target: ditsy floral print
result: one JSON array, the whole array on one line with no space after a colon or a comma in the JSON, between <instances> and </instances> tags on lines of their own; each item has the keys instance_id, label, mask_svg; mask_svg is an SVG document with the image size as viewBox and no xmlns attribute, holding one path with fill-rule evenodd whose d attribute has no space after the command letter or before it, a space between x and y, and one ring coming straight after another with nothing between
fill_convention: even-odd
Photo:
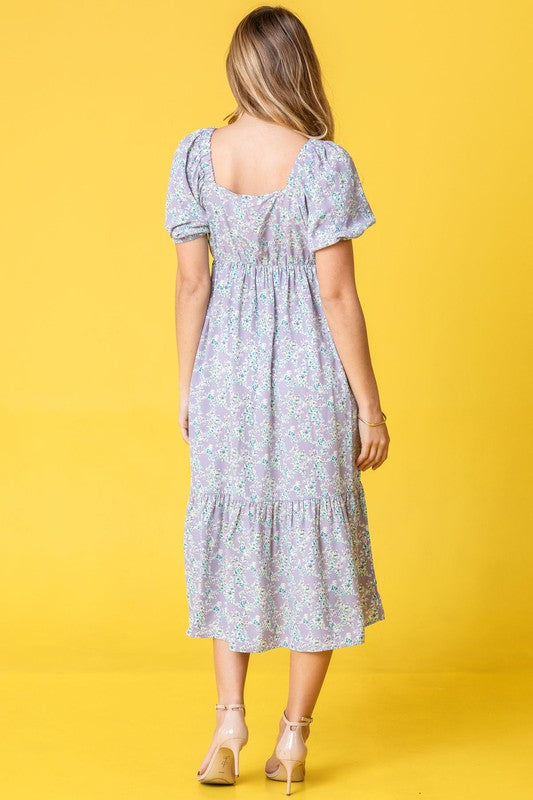
<instances>
[{"instance_id":1,"label":"ditsy floral print","mask_svg":"<svg viewBox=\"0 0 533 800\"><path fill-rule=\"evenodd\" d=\"M359 237L375 220L350 154L331 140L309 139L299 151L285 189L260 195L238 194L216 183L211 156L211 137L215 127L193 130L180 141L172 158L165 210L165 228L176 243L207 235L213 257L210 299L193 368L189 402L190 493L186 513L184 545L189 623L187 636L223 638L235 652L259 652L280 646L301 651L318 651L363 643L365 627L385 617L374 571L364 491L356 461L361 449L357 418L358 409L322 308L314 252L341 239Z\"/></svg>"}]
</instances>

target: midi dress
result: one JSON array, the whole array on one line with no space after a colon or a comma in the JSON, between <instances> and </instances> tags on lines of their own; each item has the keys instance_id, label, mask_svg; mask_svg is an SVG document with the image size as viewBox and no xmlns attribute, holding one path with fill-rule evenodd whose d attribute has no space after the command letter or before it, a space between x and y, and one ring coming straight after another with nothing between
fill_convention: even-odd
<instances>
[{"instance_id":1,"label":"midi dress","mask_svg":"<svg viewBox=\"0 0 533 800\"><path fill-rule=\"evenodd\" d=\"M285 188L260 195L239 194L216 183L211 154L211 138L216 127L202 127L183 136L172 157L166 199L165 228L174 242L186 242L207 234L212 259L210 296L193 367L189 393L189 436L190 480L183 544L188 614L187 636L221 638L236 652L258 652L280 647L309 652L360 644L365 641L365 627L385 617L375 575L364 491L356 462L361 450L357 406L322 307L314 252L340 240L359 237L375 220L351 155L333 140L309 138L299 150Z\"/></svg>"}]
</instances>

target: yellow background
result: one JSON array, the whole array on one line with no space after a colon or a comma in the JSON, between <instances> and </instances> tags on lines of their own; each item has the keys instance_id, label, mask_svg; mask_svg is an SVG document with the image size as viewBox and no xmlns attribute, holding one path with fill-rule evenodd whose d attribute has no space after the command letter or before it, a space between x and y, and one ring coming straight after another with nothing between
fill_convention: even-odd
<instances>
[{"instance_id":1,"label":"yellow background","mask_svg":"<svg viewBox=\"0 0 533 800\"><path fill-rule=\"evenodd\" d=\"M178 772L184 797L197 790L190 767L202 758L214 723L210 640L188 639L182 548L183 524L189 484L188 449L177 428L177 362L174 327L175 251L162 222L171 157L180 138L197 127L222 124L234 106L223 63L233 28L254 5L238 2L4 3L0 53L3 61L2 224L2 449L1 670L13 751L8 757L10 797L35 796L56 798L72 797L70 782L59 787L47 782L46 731L54 731L57 765L67 748L78 797L175 797ZM531 285L531 139L529 6L525 3L323 3L316 1L290 4L308 28L320 58L337 125L336 140L351 152L378 223L354 243L357 285L365 312L373 361L391 438L389 458L380 469L363 472L376 572L386 619L368 628L365 646L338 650L319 705L332 727L344 718L347 693L357 692L349 720L375 720L362 736L373 755L356 748L375 799L382 749L404 738L412 707L425 708L424 686L452 693L465 672L465 699L482 692L518 714L524 694L505 699L511 685L526 691L533 660L531 570L531 371L527 295ZM274 726L264 731L268 757L284 697L287 650L276 650L251 657L250 697L257 697L256 726L262 725L261 708L273 707ZM117 774L86 746L74 751L69 726L82 713L102 747L140 731L147 740L127 748L131 758ZM193 713L199 739L187 738L186 756L172 724ZM387 797L403 797L399 772L406 764L396 751ZM420 739L443 725L445 702L434 717L422 715ZM396 737L388 732L384 702L401 714ZM149 754L159 781L135 767ZM152 744L167 724L172 747ZM473 797L474 784L441 795ZM32 771L19 753L35 745ZM431 795L440 798L447 760ZM328 758L320 789L331 789ZM445 728L452 743L457 732L455 716ZM499 687L494 693L484 682L490 672ZM502 788L510 789L509 776L498 773ZM284 792L282 785L270 782L265 791ZM170 771L161 779L161 752ZM278 676L264 687L260 674Z\"/></svg>"}]
</instances>

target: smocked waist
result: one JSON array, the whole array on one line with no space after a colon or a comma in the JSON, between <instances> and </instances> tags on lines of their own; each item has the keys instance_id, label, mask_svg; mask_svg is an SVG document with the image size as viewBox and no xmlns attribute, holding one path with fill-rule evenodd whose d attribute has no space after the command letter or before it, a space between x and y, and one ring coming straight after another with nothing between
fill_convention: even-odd
<instances>
[{"instance_id":1,"label":"smocked waist","mask_svg":"<svg viewBox=\"0 0 533 800\"><path fill-rule=\"evenodd\" d=\"M296 257L277 259L249 259L245 257L233 256L220 256L213 259L212 266L213 274L216 272L234 272L244 270L253 270L290 271L300 269L316 270L316 261L314 258Z\"/></svg>"}]
</instances>

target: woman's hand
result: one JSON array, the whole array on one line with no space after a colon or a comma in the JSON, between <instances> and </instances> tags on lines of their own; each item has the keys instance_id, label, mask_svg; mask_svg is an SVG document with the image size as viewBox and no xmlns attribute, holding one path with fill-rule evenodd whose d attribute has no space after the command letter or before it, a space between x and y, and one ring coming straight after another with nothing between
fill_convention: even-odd
<instances>
[{"instance_id":1,"label":"woman's hand","mask_svg":"<svg viewBox=\"0 0 533 800\"><path fill-rule=\"evenodd\" d=\"M390 438L385 424L376 426L370 426L358 419L358 424L361 441L361 451L355 465L363 471L370 467L374 470L381 465L387 457ZM361 415L370 422L379 421L379 414L368 417Z\"/></svg>"},{"instance_id":2,"label":"woman's hand","mask_svg":"<svg viewBox=\"0 0 533 800\"><path fill-rule=\"evenodd\" d=\"M183 437L187 444L189 444L189 393L181 391L180 393L179 408L179 426Z\"/></svg>"}]
</instances>

